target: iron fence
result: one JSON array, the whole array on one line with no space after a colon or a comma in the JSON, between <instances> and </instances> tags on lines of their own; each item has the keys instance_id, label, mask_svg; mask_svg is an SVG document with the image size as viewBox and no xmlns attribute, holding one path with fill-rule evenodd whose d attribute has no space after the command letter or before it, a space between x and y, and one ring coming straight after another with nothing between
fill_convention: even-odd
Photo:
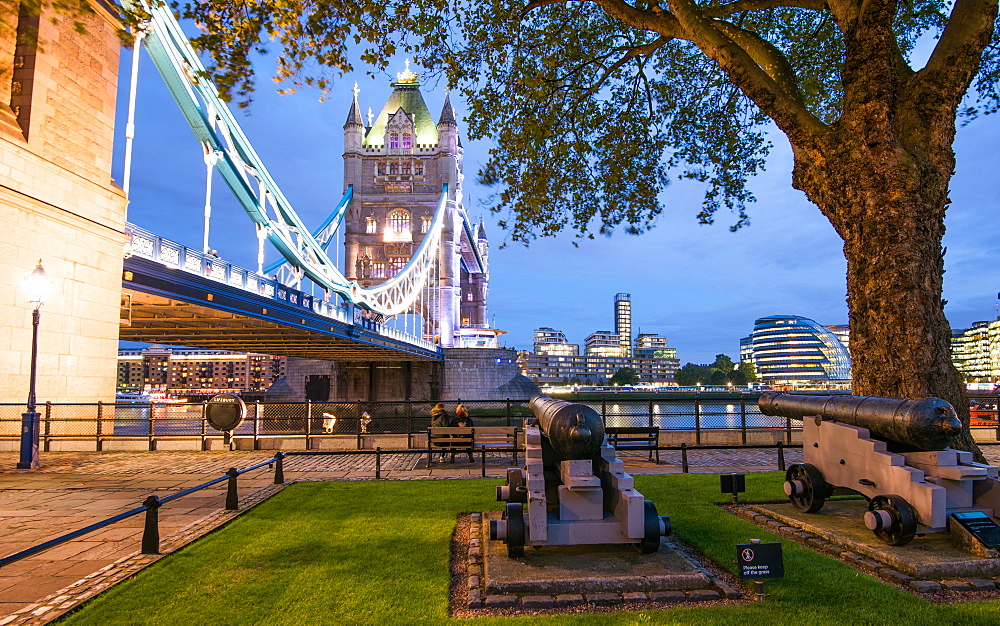
<instances>
[{"instance_id":1,"label":"iron fence","mask_svg":"<svg viewBox=\"0 0 1000 626\"><path fill-rule=\"evenodd\" d=\"M247 403L247 418L231 433L235 438L252 439L256 450L260 440L273 437L304 438L308 450L313 439L353 437L359 449L365 436L406 435L406 448L413 448L413 436L428 431L432 401L361 401L357 402ZM156 449L157 442L175 439L200 439L203 450L208 440L226 436L208 426L205 403L46 403L40 405L42 447L48 451L52 442L63 440L92 440L99 451L105 442L119 440L145 440L150 450ZM664 431L685 431L693 433L694 444L700 446L705 432L722 431L739 432L744 446L748 431L781 432L787 444L802 427L799 420L761 415L756 402L758 394L744 394L740 396L631 399L620 397L579 400L598 411L607 427L654 427ZM523 430L524 418L530 415L527 399L457 400L444 402L450 414L458 403L464 404L477 426L513 426ZM997 395L972 396L972 428L980 433L979 440L991 437L1000 442ZM18 440L24 404L0 404L0 440Z\"/></svg>"}]
</instances>

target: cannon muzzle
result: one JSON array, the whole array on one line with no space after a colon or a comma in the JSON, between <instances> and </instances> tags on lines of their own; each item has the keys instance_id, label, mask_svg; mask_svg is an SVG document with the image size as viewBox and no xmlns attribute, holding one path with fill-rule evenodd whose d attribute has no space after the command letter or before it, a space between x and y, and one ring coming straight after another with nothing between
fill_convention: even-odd
<instances>
[{"instance_id":1,"label":"cannon muzzle","mask_svg":"<svg viewBox=\"0 0 1000 626\"><path fill-rule=\"evenodd\" d=\"M539 422L539 426L557 455L564 460L575 460L590 459L598 455L605 437L604 427L600 415L593 409L585 405L568 402L541 395L532 398L529 403L530 409Z\"/></svg>"},{"instance_id":2,"label":"cannon muzzle","mask_svg":"<svg viewBox=\"0 0 1000 626\"><path fill-rule=\"evenodd\" d=\"M875 397L849 396L815 396L764 392L757 402L762 414L800 419L810 416L817 416L867 429L873 437L917 450L929 451L946 449L960 433L962 426L952 405L940 398L927 398L911 400Z\"/></svg>"}]
</instances>

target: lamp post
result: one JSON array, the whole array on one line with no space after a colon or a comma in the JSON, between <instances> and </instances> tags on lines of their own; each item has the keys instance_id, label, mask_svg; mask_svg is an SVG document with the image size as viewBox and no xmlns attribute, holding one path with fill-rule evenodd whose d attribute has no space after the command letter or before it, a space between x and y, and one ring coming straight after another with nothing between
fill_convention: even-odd
<instances>
[{"instance_id":1,"label":"lamp post","mask_svg":"<svg viewBox=\"0 0 1000 626\"><path fill-rule=\"evenodd\" d=\"M39 263L31 274L25 281L25 287L31 304L35 305L32 314L32 346L30 368L29 393L27 403L27 412L22 414L22 427L20 445L20 458L17 464L17 469L34 469L40 466L38 454L40 429L40 415L36 410L36 400L35 389L37 362L37 345L40 310L51 285L39 258Z\"/></svg>"}]
</instances>

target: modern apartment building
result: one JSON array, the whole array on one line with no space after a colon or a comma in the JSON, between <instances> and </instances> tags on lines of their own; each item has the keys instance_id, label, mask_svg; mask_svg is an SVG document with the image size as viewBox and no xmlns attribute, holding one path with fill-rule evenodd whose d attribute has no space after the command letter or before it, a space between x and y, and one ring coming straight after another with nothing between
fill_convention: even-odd
<instances>
[{"instance_id":1,"label":"modern apartment building","mask_svg":"<svg viewBox=\"0 0 1000 626\"><path fill-rule=\"evenodd\" d=\"M534 336L533 349L533 353L541 355L570 356L579 356L579 344L569 344L565 334L561 331L556 330L548 327L542 327L533 331Z\"/></svg>"},{"instance_id":2,"label":"modern apartment building","mask_svg":"<svg viewBox=\"0 0 1000 626\"><path fill-rule=\"evenodd\" d=\"M231 353L226 351L173 348L155 345L140 349L119 350L117 386L120 391L150 389L177 394L232 392L264 392L285 372L285 358L258 354Z\"/></svg>"},{"instance_id":3,"label":"modern apartment building","mask_svg":"<svg viewBox=\"0 0 1000 626\"><path fill-rule=\"evenodd\" d=\"M991 383L1000 382L1000 320L975 322L969 329L953 334L951 346L952 360L956 367L963 375L968 382Z\"/></svg>"}]
</instances>

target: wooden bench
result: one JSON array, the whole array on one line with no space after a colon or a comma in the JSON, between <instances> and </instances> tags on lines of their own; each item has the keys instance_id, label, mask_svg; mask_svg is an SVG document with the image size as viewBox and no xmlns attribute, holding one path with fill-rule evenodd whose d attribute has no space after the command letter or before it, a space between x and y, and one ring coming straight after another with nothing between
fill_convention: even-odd
<instances>
[{"instance_id":1,"label":"wooden bench","mask_svg":"<svg viewBox=\"0 0 1000 626\"><path fill-rule=\"evenodd\" d=\"M428 432L428 464L432 464L434 452L451 453L453 462L455 453L464 454L470 454L477 450L483 449L492 450L512 450L515 466L517 462L517 444L516 427L478 427L429 427Z\"/></svg>"},{"instance_id":2,"label":"wooden bench","mask_svg":"<svg viewBox=\"0 0 1000 626\"><path fill-rule=\"evenodd\" d=\"M605 432L608 438L608 443L617 450L626 449L649 450L649 459L652 460L655 452L656 463L660 463L658 444L658 437L659 429L655 427L606 427Z\"/></svg>"}]
</instances>

